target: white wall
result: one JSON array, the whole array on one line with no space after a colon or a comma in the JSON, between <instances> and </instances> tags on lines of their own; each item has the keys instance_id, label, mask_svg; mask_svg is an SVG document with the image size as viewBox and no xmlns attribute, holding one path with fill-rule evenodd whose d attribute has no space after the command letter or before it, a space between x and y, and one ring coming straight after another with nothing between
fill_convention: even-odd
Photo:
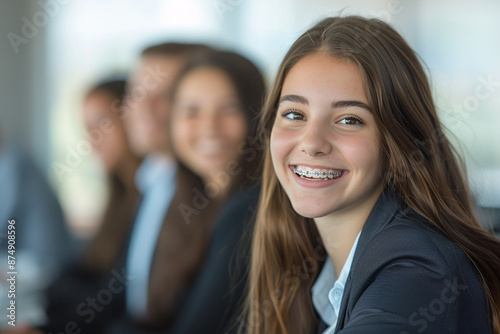
<instances>
[{"instance_id":1,"label":"white wall","mask_svg":"<svg viewBox=\"0 0 500 334\"><path fill-rule=\"evenodd\" d=\"M43 169L47 171L51 158L51 149L49 139L49 124L50 102L46 93L43 89L47 83L46 35L47 29L43 27L30 30L23 19L33 23L33 16L40 10L35 5L35 1L9 1L1 0L0 6L0 127L4 140L13 142L31 154Z\"/></svg>"}]
</instances>

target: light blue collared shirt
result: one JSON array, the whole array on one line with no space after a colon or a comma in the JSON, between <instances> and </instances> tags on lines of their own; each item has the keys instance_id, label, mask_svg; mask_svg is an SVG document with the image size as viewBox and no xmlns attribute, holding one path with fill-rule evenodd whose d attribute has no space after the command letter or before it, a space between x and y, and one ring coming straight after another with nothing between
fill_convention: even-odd
<instances>
[{"instance_id":1,"label":"light blue collared shirt","mask_svg":"<svg viewBox=\"0 0 500 334\"><path fill-rule=\"evenodd\" d=\"M353 259L361 232L360 232L355 240L348 256L339 276L337 277L332 261L329 257L326 260L321 272L318 277L311 290L313 305L323 321L329 326L322 334L330 334L334 333L337 322L342 299L346 282L352 265Z\"/></svg>"},{"instance_id":2,"label":"light blue collared shirt","mask_svg":"<svg viewBox=\"0 0 500 334\"><path fill-rule=\"evenodd\" d=\"M175 192L175 182L176 164L164 157L150 156L145 159L137 171L135 180L138 189L143 196L137 215L130 240L130 244L127 256L126 270L127 276L131 278L127 287L126 298L127 312L138 319L146 315L149 277L151 265L159 234L168 208Z\"/></svg>"}]
</instances>

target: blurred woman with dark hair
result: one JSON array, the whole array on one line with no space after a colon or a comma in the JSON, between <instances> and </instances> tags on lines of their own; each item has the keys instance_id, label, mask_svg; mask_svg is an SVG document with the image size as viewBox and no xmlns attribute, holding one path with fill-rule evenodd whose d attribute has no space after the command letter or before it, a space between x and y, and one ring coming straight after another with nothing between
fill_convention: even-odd
<instances>
[{"instance_id":1,"label":"blurred woman with dark hair","mask_svg":"<svg viewBox=\"0 0 500 334\"><path fill-rule=\"evenodd\" d=\"M257 171L261 160L261 148L256 140L256 115L260 109L265 90L263 78L255 66L242 56L229 52L211 52L191 60L179 76L173 89L171 118L170 141L178 163L177 181L178 189L166 218L166 227L159 236L168 240L158 244L164 247L157 252L157 264L151 273L150 311L157 314L157 319L170 321L168 333L221 333L232 318L243 291L245 270L237 253L243 242L244 231L251 224L258 196L258 188L252 178ZM182 239L173 239L169 230L176 230L175 236L183 235ZM171 315L170 320L165 315Z\"/></svg>"},{"instance_id":2,"label":"blurred woman with dark hair","mask_svg":"<svg viewBox=\"0 0 500 334\"><path fill-rule=\"evenodd\" d=\"M110 191L109 201L99 230L89 245L82 262L82 266L95 273L102 273L110 269L121 249L129 232L139 196L134 181L134 176L141 160L133 154L130 148L122 120L120 106L125 95L125 88L126 82L122 80L114 80L100 83L93 87L85 97L83 108L83 117L86 128L90 134L94 131L101 132L104 123L109 123L107 133L101 133L102 139L93 147L107 175Z\"/></svg>"}]
</instances>

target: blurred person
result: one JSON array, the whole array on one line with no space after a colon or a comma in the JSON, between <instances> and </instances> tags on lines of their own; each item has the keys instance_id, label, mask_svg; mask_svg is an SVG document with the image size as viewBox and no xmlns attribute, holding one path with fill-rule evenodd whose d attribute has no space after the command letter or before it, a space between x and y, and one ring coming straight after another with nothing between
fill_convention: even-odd
<instances>
[{"instance_id":1,"label":"blurred person","mask_svg":"<svg viewBox=\"0 0 500 334\"><path fill-rule=\"evenodd\" d=\"M119 107L123 102L126 90L126 82L122 80L114 80L97 84L87 95L83 107L83 119L88 132L99 132L105 123L111 123L111 130L102 135L102 140L94 146L94 150L102 164L107 175L110 188L110 199L97 235L93 239L83 259L82 265L93 272L102 273L109 270L124 246L132 224L139 195L134 182L134 178L140 163L140 158L132 152L124 125L121 119L122 113Z\"/></svg>"},{"instance_id":2,"label":"blurred person","mask_svg":"<svg viewBox=\"0 0 500 334\"><path fill-rule=\"evenodd\" d=\"M6 143L0 137L0 225L2 229L0 236L0 253L3 260L0 267L2 295L1 300L7 302L8 289L6 272L18 272L16 279L17 318L18 323L42 324L45 320L43 305L45 301L45 289L56 278L60 272L74 260L75 253L74 240L65 222L62 210L57 198L45 178L30 158L12 144ZM9 318L4 315L0 322L0 326L7 326ZM8 264L8 259L13 259L14 263L12 268Z\"/></svg>"},{"instance_id":3,"label":"blurred person","mask_svg":"<svg viewBox=\"0 0 500 334\"><path fill-rule=\"evenodd\" d=\"M259 70L246 58L231 52L215 52L193 60L181 74L176 84L173 97L173 107L171 125L171 141L173 149L180 163L203 180L205 196L218 205L218 217L211 222L207 219L204 223L208 232L198 244L201 263L179 314L167 332L171 334L204 333L224 333L235 316L244 290L248 259L245 251L249 239L260 188L258 184L262 150L256 134L256 118L265 94L265 84ZM203 215L203 210L192 214Z\"/></svg>"},{"instance_id":4,"label":"blurred person","mask_svg":"<svg viewBox=\"0 0 500 334\"><path fill-rule=\"evenodd\" d=\"M49 323L42 328L46 331L63 331L68 322L79 320L86 315L86 308L79 305L90 296L96 296L102 288L106 288L115 271L119 271L123 260L119 258L126 248L139 197L134 181L134 177L140 162L139 158L131 151L121 116L121 108L126 90L126 81L113 79L103 81L93 86L86 94L83 101L82 116L87 132L96 138L92 141L93 148L107 176L109 189L109 199L99 229L90 241L81 259L64 273L51 287L48 311ZM114 294L113 302L106 306L106 315L109 317L123 314L124 292ZM80 327L86 332L97 331L103 321L102 317L88 324L82 320Z\"/></svg>"},{"instance_id":5,"label":"blurred person","mask_svg":"<svg viewBox=\"0 0 500 334\"><path fill-rule=\"evenodd\" d=\"M129 79L127 91L127 99L124 106L124 118L133 151L137 154L144 157L160 157L166 160L172 160L169 143L168 124L168 118L171 105L170 92L176 77L185 65L189 57L195 54L205 52L210 49L205 46L196 44L164 43L148 47L142 51L138 64Z\"/></svg>"},{"instance_id":6,"label":"blurred person","mask_svg":"<svg viewBox=\"0 0 500 334\"><path fill-rule=\"evenodd\" d=\"M177 189L160 234L154 262L151 270L148 307L150 324L156 324L148 331L132 326L115 327L111 333L223 333L235 315L235 311L243 293L246 264L245 253L238 254L245 244L245 231L250 227L257 202L259 189L252 178L260 163L261 151L255 136L256 126L255 121L265 90L263 79L256 67L245 58L230 52L211 52L192 59L178 77L173 89L169 139L177 164Z\"/></svg>"}]
</instances>

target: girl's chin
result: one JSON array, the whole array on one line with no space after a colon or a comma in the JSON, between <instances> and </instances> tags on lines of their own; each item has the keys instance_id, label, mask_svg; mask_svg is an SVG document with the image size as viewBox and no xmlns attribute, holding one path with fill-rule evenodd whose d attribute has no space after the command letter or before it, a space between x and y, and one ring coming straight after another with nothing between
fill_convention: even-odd
<instances>
[{"instance_id":1,"label":"girl's chin","mask_svg":"<svg viewBox=\"0 0 500 334\"><path fill-rule=\"evenodd\" d=\"M296 213L306 218L312 218L310 219L320 218L328 215L332 213L332 209L322 208L312 208L305 203L298 203L296 204L292 203L292 205Z\"/></svg>"}]
</instances>

